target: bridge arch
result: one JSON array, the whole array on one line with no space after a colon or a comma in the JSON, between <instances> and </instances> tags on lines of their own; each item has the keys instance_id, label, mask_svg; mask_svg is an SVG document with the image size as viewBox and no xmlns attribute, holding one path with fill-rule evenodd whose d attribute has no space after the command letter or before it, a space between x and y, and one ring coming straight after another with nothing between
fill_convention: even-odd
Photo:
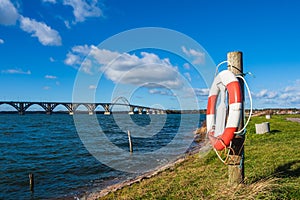
<instances>
[{"instance_id":1,"label":"bridge arch","mask_svg":"<svg viewBox=\"0 0 300 200\"><path fill-rule=\"evenodd\" d=\"M73 112L76 112L76 109L77 111L80 106L81 106L85 107L90 115L94 114L95 106L96 108L95 104L85 103L74 103L72 104L73 110Z\"/></svg>"},{"instance_id":2,"label":"bridge arch","mask_svg":"<svg viewBox=\"0 0 300 200\"><path fill-rule=\"evenodd\" d=\"M125 104L130 105L130 104L127 98L123 97L124 96L120 96L116 98L112 101L112 104L114 104L118 102L120 100Z\"/></svg>"},{"instance_id":3,"label":"bridge arch","mask_svg":"<svg viewBox=\"0 0 300 200\"><path fill-rule=\"evenodd\" d=\"M19 111L19 110L18 106L12 103L6 102L0 102L0 106L3 105L8 105L8 106L13 108L17 111Z\"/></svg>"},{"instance_id":4,"label":"bridge arch","mask_svg":"<svg viewBox=\"0 0 300 200\"><path fill-rule=\"evenodd\" d=\"M45 110L43 111L47 111L47 107L41 103L27 103L29 104L25 104L24 107L24 112L28 111L28 108L29 110L32 106L36 105L42 108L43 109Z\"/></svg>"},{"instance_id":5,"label":"bridge arch","mask_svg":"<svg viewBox=\"0 0 300 200\"><path fill-rule=\"evenodd\" d=\"M54 110L59 108L60 107L64 107L66 109L68 109L66 110L70 112L70 107L66 106L66 104L62 103L58 103L54 105L52 109L53 112Z\"/></svg>"},{"instance_id":6,"label":"bridge arch","mask_svg":"<svg viewBox=\"0 0 300 200\"><path fill-rule=\"evenodd\" d=\"M103 105L99 103L96 103L95 106L95 112L96 110L101 112L104 111L105 111Z\"/></svg>"},{"instance_id":7,"label":"bridge arch","mask_svg":"<svg viewBox=\"0 0 300 200\"><path fill-rule=\"evenodd\" d=\"M130 107L131 106L130 103L127 98L126 98L122 96L118 96L120 97L116 97L115 100L114 98L109 109L110 112L112 112L112 110L115 105L120 106L124 106L129 107L129 111L129 113L131 108ZM120 102L122 103L117 103Z\"/></svg>"}]
</instances>

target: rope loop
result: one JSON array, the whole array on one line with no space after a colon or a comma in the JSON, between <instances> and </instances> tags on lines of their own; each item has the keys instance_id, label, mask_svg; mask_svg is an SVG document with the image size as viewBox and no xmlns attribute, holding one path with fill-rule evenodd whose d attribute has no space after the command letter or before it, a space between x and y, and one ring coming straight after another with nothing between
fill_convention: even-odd
<instances>
[{"instance_id":1,"label":"rope loop","mask_svg":"<svg viewBox=\"0 0 300 200\"><path fill-rule=\"evenodd\" d=\"M227 148L226 146L223 141L223 140L210 134L210 132L214 131L215 130L212 130L208 131L208 137L213 140L218 140L225 147L222 151L218 151L214 148L213 148L216 154L223 164L228 165L230 160L230 152L232 152L232 155L238 155L241 153L241 149L242 150L245 143L245 139L241 147L241 148L237 154L231 146L232 146L232 142L230 142L230 144ZM241 136L245 136L246 132L246 128L252 116L253 108L252 97L250 89L245 79L243 78L247 75L250 75L254 77L255 77L251 72L247 72L245 73L241 73L236 75L236 77L242 79L246 87L250 101L250 111L249 116L247 120L242 129L236 132L233 132L237 135ZM226 60L221 62L216 66L216 69L215 76L217 76L219 67L223 64L228 63L228 61ZM221 158L224 157L225 155L225 158Z\"/></svg>"}]
</instances>

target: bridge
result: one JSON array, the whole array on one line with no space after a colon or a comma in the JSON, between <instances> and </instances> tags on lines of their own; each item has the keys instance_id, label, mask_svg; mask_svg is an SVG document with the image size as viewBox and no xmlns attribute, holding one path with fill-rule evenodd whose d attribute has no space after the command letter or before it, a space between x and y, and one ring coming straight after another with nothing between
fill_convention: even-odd
<instances>
[{"instance_id":1,"label":"bridge","mask_svg":"<svg viewBox=\"0 0 300 200\"><path fill-rule=\"evenodd\" d=\"M17 101L0 101L0 105L5 104L9 105L16 109L16 110L20 115L24 115L27 110L32 106L34 105L38 105L44 109L46 114L52 114L54 109L58 106L61 105L65 107L68 111L71 116L75 113L79 106L83 105L87 110L90 116L96 113L96 111L95 111L98 106L102 106L104 110L104 114L109 116L112 112L113 107L116 105L129 107L128 115L129 114L136 114L134 113L143 114L166 114L165 110L161 109L135 105L130 104L126 98L122 97L118 97L111 103L98 103L76 102L39 102ZM118 103L119 99L123 101L123 103ZM136 110L137 112L134 111Z\"/></svg>"}]
</instances>

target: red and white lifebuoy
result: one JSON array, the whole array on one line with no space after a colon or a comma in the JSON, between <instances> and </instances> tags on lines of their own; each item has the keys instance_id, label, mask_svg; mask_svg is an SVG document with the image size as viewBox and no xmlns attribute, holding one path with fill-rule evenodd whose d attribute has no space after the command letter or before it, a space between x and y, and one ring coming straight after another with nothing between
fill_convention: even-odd
<instances>
[{"instance_id":1,"label":"red and white lifebuoy","mask_svg":"<svg viewBox=\"0 0 300 200\"><path fill-rule=\"evenodd\" d=\"M216 150L220 151L229 146L231 141L234 137L234 133L237 129L239 122L242 110L242 102L240 85L237 79L233 73L228 70L224 70L217 75L214 80L209 93L207 108L206 116L207 128L209 138L212 145ZM216 136L215 127L216 123L221 123L216 121L216 105L219 93L221 88L225 88L224 87L225 86L228 92L229 107L229 111L227 120L226 125L224 131L221 135ZM224 85L222 87L219 85Z\"/></svg>"}]
</instances>

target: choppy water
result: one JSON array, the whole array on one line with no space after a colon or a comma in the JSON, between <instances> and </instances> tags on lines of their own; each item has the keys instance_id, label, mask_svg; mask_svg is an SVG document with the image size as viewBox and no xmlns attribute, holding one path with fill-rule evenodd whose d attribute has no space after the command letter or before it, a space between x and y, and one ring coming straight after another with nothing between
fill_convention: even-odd
<instances>
[{"instance_id":1,"label":"choppy water","mask_svg":"<svg viewBox=\"0 0 300 200\"><path fill-rule=\"evenodd\" d=\"M66 114L55 114L51 115L39 114L28 114L21 116L17 114L0 114L0 199L37 199L62 198L76 196L95 187L103 187L108 183L116 182L122 179L132 176L132 174L113 169L103 164L91 155L84 145L77 132L74 122L73 117ZM194 123L193 119L197 118L199 124L204 116L194 115L185 115L186 122L179 124L182 120L181 115L157 115L149 117L149 115L134 115L130 116L134 126L127 123L123 118L128 118L128 115L116 115L112 116L98 115L96 117L97 121L100 125L102 131L109 140L120 149L128 152L128 139L127 135L120 126L125 126L133 132L137 132L150 124L152 129L158 132L150 137L136 137L133 133L133 141L134 151L133 155L141 153L154 151L165 146L175 139L179 131L191 132L199 125ZM85 121L86 130L94 131L92 122L95 116L83 115L79 117ZM28 173L33 173L35 177L35 187L34 193L30 193ZM106 163L114 157L102 154L103 161ZM151 124L151 120L162 123L156 126ZM190 119L193 123L186 123ZM159 131L155 130L159 127Z\"/></svg>"}]
</instances>

